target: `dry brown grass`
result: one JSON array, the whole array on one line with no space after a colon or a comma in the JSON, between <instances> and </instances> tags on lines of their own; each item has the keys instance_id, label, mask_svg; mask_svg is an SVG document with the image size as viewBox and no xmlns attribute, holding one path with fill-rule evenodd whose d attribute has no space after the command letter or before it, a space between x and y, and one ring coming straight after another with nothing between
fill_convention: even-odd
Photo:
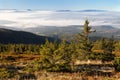
<instances>
[{"instance_id":1,"label":"dry brown grass","mask_svg":"<svg viewBox=\"0 0 120 80\"><path fill-rule=\"evenodd\" d=\"M89 75L85 72L68 73L58 72L50 72L36 71L38 72L34 72L34 74L36 77L36 79L28 79L28 77L25 79L21 79L24 80L119 80L120 78L120 73L113 73L113 75L109 76L108 75L102 76L104 75L98 75L97 71L96 73L88 73L92 75ZM16 61L8 61L0 60L0 67L4 66L3 67L5 66L3 65L7 66L11 66L16 68L16 66L22 66L24 65L23 62L27 62L28 63L32 61L40 58L40 57L39 55L27 54L18 54L20 55L14 54L15 55L12 54L8 55L4 55L1 57L6 58L9 56L10 56L16 59L14 60ZM18 76L12 79L8 79L11 80L19 80L20 76L20 75L16 75ZM22 73L23 75L24 73L21 72L20 74ZM4 80L5 79L0 79L0 80Z\"/></svg>"},{"instance_id":2,"label":"dry brown grass","mask_svg":"<svg viewBox=\"0 0 120 80\"><path fill-rule=\"evenodd\" d=\"M76 73L57 73L53 72L55 73L38 73L37 80L119 80L120 78L119 76L118 78L119 75L115 74L117 75L109 76L100 76L96 75L90 76L86 75L86 73L80 73L82 72ZM117 76L117 77L116 78L116 76Z\"/></svg>"}]
</instances>

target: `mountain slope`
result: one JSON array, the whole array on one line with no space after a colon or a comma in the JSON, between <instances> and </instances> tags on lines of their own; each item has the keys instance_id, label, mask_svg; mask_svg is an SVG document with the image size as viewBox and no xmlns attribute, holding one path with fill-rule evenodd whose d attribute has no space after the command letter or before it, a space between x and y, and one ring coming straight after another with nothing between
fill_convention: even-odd
<instances>
[{"instance_id":1,"label":"mountain slope","mask_svg":"<svg viewBox=\"0 0 120 80\"><path fill-rule=\"evenodd\" d=\"M34 34L29 32L19 31L15 31L7 29L1 28L0 29L0 43L6 44L11 43L15 43L20 44L18 43L29 44L40 44L45 43L45 40L48 39L50 41L54 41L54 39L50 37L40 36Z\"/></svg>"},{"instance_id":2,"label":"mountain slope","mask_svg":"<svg viewBox=\"0 0 120 80\"><path fill-rule=\"evenodd\" d=\"M70 25L72 26L68 26L64 27L65 26L61 27L49 26L42 27L28 28L24 30L37 34L41 34L47 36L52 36L52 37L56 36L60 38L61 38L61 36L67 35L68 36L73 35L79 33L81 33L83 30L83 26L81 25ZM117 37L120 33L119 31L120 29L107 25L103 25L99 26L91 26L93 30L94 29L97 31L95 32L90 34L90 36L99 37L106 37L110 38L112 36L116 37L117 39Z\"/></svg>"}]
</instances>

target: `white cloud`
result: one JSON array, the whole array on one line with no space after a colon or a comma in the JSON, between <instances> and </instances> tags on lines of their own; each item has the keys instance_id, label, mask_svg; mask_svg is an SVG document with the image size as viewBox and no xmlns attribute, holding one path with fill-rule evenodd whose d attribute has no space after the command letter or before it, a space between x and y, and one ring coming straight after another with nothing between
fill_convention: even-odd
<instances>
[{"instance_id":1,"label":"white cloud","mask_svg":"<svg viewBox=\"0 0 120 80\"><path fill-rule=\"evenodd\" d=\"M0 11L0 21L3 21L1 22L0 23L0 25L14 27L24 28L28 27L45 26L59 26L76 25L83 25L84 23L84 21L87 17L90 21L90 25L111 25L115 27L116 27L120 26L120 22L119 20L120 16L120 12L74 12L76 11L68 12L63 12L47 11L27 11L29 12L25 11L21 12L22 11L11 11L7 10L9 11Z\"/></svg>"}]
</instances>

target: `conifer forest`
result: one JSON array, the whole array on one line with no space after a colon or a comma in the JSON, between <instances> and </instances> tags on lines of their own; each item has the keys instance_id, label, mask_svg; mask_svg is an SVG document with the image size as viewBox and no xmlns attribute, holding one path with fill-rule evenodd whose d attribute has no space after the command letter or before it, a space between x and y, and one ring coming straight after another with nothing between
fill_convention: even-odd
<instances>
[{"instance_id":1,"label":"conifer forest","mask_svg":"<svg viewBox=\"0 0 120 80\"><path fill-rule=\"evenodd\" d=\"M119 80L120 78L120 41L119 39L115 39L112 35L111 38L100 37L99 39L94 40L89 36L92 32L93 33L98 31L89 26L89 21L85 20L83 27L83 30L77 34L71 37L71 41L70 39L69 42L65 36L61 39L57 40L58 39L55 39L51 41L47 39L46 39L44 43L37 44L31 43L33 44L15 43L11 43L3 44L5 43L0 43L0 80Z\"/></svg>"}]
</instances>

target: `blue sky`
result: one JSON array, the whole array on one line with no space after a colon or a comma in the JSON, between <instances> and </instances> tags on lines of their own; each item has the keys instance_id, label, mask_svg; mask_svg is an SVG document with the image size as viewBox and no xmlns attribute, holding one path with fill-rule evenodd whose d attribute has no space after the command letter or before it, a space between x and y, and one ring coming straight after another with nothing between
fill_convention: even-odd
<instances>
[{"instance_id":1,"label":"blue sky","mask_svg":"<svg viewBox=\"0 0 120 80\"><path fill-rule=\"evenodd\" d=\"M62 9L66 10L68 9L71 10L77 10L90 9L94 9L109 10L120 11L120 0L0 0L0 9L34 9L49 10L64 10Z\"/></svg>"}]
</instances>

